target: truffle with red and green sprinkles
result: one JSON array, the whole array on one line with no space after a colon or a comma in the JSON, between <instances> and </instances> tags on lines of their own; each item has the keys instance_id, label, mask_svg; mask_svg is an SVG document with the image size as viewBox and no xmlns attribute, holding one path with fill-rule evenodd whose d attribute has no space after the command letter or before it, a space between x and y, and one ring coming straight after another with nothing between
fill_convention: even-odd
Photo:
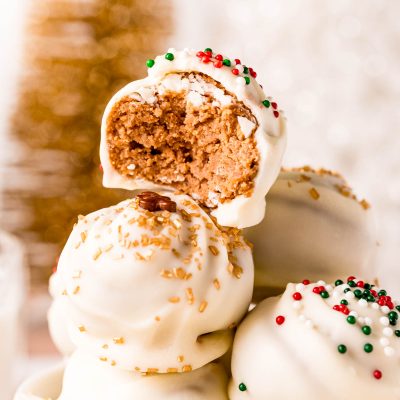
<instances>
[{"instance_id":1,"label":"truffle with red and green sprinkles","mask_svg":"<svg viewBox=\"0 0 400 400\"><path fill-rule=\"evenodd\" d=\"M261 222L265 213L265 196L276 179L280 169L286 142L286 127L285 118L278 102L259 83L255 67L225 53L209 47L199 49L178 50L171 48L161 55L143 61L148 68L148 77L132 82L123 88L110 100L103 117L100 156L104 174L103 183L106 187L127 189L176 190L191 196L201 205L209 209L220 225L241 228L251 226Z\"/></svg>"},{"instance_id":2,"label":"truffle with red and green sprinkles","mask_svg":"<svg viewBox=\"0 0 400 400\"><path fill-rule=\"evenodd\" d=\"M377 287L375 282L370 282L355 276L336 278L331 284L322 281L312 282L306 277L300 284L289 283L282 296L269 298L258 304L239 326L234 342L232 357L232 378L229 388L230 400L252 400L265 399L284 400L295 398L301 400L316 399L319 392L324 400L346 400L378 398L390 400L398 400L400 396L400 338L399 303L394 296L384 289Z\"/></svg>"}]
</instances>

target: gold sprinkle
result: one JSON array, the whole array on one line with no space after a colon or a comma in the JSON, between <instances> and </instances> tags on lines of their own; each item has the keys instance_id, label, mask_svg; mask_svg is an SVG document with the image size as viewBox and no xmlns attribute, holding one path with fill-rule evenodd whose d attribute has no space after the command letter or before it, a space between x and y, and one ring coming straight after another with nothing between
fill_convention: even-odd
<instances>
[{"instance_id":1,"label":"gold sprinkle","mask_svg":"<svg viewBox=\"0 0 400 400\"><path fill-rule=\"evenodd\" d=\"M102 254L102 250L99 248L93 256L93 260L97 260L101 255Z\"/></svg>"},{"instance_id":2,"label":"gold sprinkle","mask_svg":"<svg viewBox=\"0 0 400 400\"><path fill-rule=\"evenodd\" d=\"M146 374L151 374L149 375L153 374L156 374L159 370L158 368L148 368L146 372Z\"/></svg>"},{"instance_id":3,"label":"gold sprinkle","mask_svg":"<svg viewBox=\"0 0 400 400\"><path fill-rule=\"evenodd\" d=\"M179 355L177 358L178 363L179 362L183 362L184 360L184 356L183 355Z\"/></svg>"},{"instance_id":4,"label":"gold sprinkle","mask_svg":"<svg viewBox=\"0 0 400 400\"><path fill-rule=\"evenodd\" d=\"M85 218L86 217L82 215L78 215L78 220L84 220Z\"/></svg>"},{"instance_id":5,"label":"gold sprinkle","mask_svg":"<svg viewBox=\"0 0 400 400\"><path fill-rule=\"evenodd\" d=\"M211 230L213 228L213 224L209 222L208 221L205 225L208 230Z\"/></svg>"},{"instance_id":6,"label":"gold sprinkle","mask_svg":"<svg viewBox=\"0 0 400 400\"><path fill-rule=\"evenodd\" d=\"M74 272L72 276L73 279L77 279L81 278L82 272L81 270L78 270L74 271Z\"/></svg>"},{"instance_id":7,"label":"gold sprinkle","mask_svg":"<svg viewBox=\"0 0 400 400\"><path fill-rule=\"evenodd\" d=\"M158 323L161 319L159 316L156 316L155 319Z\"/></svg>"},{"instance_id":8,"label":"gold sprinkle","mask_svg":"<svg viewBox=\"0 0 400 400\"><path fill-rule=\"evenodd\" d=\"M172 296L174 297L170 297L168 300L169 302L174 303L179 303L180 301L180 297L176 296Z\"/></svg>"},{"instance_id":9,"label":"gold sprinkle","mask_svg":"<svg viewBox=\"0 0 400 400\"><path fill-rule=\"evenodd\" d=\"M319 193L315 188L311 188L309 191L309 193L314 200L318 200L320 198L320 194Z\"/></svg>"},{"instance_id":10,"label":"gold sprinkle","mask_svg":"<svg viewBox=\"0 0 400 400\"><path fill-rule=\"evenodd\" d=\"M176 219L172 221L172 223L178 230L182 225L182 224L180 220Z\"/></svg>"},{"instance_id":11,"label":"gold sprinkle","mask_svg":"<svg viewBox=\"0 0 400 400\"><path fill-rule=\"evenodd\" d=\"M66 290L63 290L61 294L61 295L66 296L68 294Z\"/></svg>"},{"instance_id":12,"label":"gold sprinkle","mask_svg":"<svg viewBox=\"0 0 400 400\"><path fill-rule=\"evenodd\" d=\"M108 344L105 344L101 347L104 349L108 349L109 348Z\"/></svg>"},{"instance_id":13,"label":"gold sprinkle","mask_svg":"<svg viewBox=\"0 0 400 400\"><path fill-rule=\"evenodd\" d=\"M216 289L219 290L221 286L220 283L220 282L217 278L215 279L214 279L213 283Z\"/></svg>"},{"instance_id":14,"label":"gold sprinkle","mask_svg":"<svg viewBox=\"0 0 400 400\"><path fill-rule=\"evenodd\" d=\"M181 255L179 251L174 248L172 248L172 252L176 257L180 257Z\"/></svg>"},{"instance_id":15,"label":"gold sprinkle","mask_svg":"<svg viewBox=\"0 0 400 400\"><path fill-rule=\"evenodd\" d=\"M176 373L178 372L178 368L167 368L167 373Z\"/></svg>"},{"instance_id":16,"label":"gold sprinkle","mask_svg":"<svg viewBox=\"0 0 400 400\"><path fill-rule=\"evenodd\" d=\"M80 290L80 286L76 286L73 292L74 295L78 294Z\"/></svg>"},{"instance_id":17,"label":"gold sprinkle","mask_svg":"<svg viewBox=\"0 0 400 400\"><path fill-rule=\"evenodd\" d=\"M80 246L82 242L78 242L75 246L75 249L78 249Z\"/></svg>"},{"instance_id":18,"label":"gold sprinkle","mask_svg":"<svg viewBox=\"0 0 400 400\"><path fill-rule=\"evenodd\" d=\"M140 372L140 368L138 367L133 368L136 370L134 371Z\"/></svg>"},{"instance_id":19,"label":"gold sprinkle","mask_svg":"<svg viewBox=\"0 0 400 400\"><path fill-rule=\"evenodd\" d=\"M214 256L217 256L219 254L219 250L214 246L213 245L209 245L208 247L211 252Z\"/></svg>"},{"instance_id":20,"label":"gold sprinkle","mask_svg":"<svg viewBox=\"0 0 400 400\"><path fill-rule=\"evenodd\" d=\"M109 251L113 248L113 244L110 244L104 248L104 252L108 252Z\"/></svg>"},{"instance_id":21,"label":"gold sprinkle","mask_svg":"<svg viewBox=\"0 0 400 400\"><path fill-rule=\"evenodd\" d=\"M185 279L186 275L186 273L184 269L182 268L175 268L174 267L173 272L176 278L183 280Z\"/></svg>"},{"instance_id":22,"label":"gold sprinkle","mask_svg":"<svg viewBox=\"0 0 400 400\"><path fill-rule=\"evenodd\" d=\"M105 362L109 361L108 360L108 358L106 357L99 357L100 361Z\"/></svg>"},{"instance_id":23,"label":"gold sprinkle","mask_svg":"<svg viewBox=\"0 0 400 400\"><path fill-rule=\"evenodd\" d=\"M173 273L171 271L164 269L162 270L161 270L160 274L163 278L167 278L168 279L173 278Z\"/></svg>"},{"instance_id":24,"label":"gold sprinkle","mask_svg":"<svg viewBox=\"0 0 400 400\"><path fill-rule=\"evenodd\" d=\"M194 302L194 297L193 290L192 288L188 288L184 291L186 291L186 294L188 301L189 304L193 304Z\"/></svg>"},{"instance_id":25,"label":"gold sprinkle","mask_svg":"<svg viewBox=\"0 0 400 400\"><path fill-rule=\"evenodd\" d=\"M81 325L79 326L78 327L79 331L82 332L86 332L86 330L85 326Z\"/></svg>"},{"instance_id":26,"label":"gold sprinkle","mask_svg":"<svg viewBox=\"0 0 400 400\"><path fill-rule=\"evenodd\" d=\"M141 261L145 261L146 259L141 253L137 252L135 254L136 259Z\"/></svg>"},{"instance_id":27,"label":"gold sprinkle","mask_svg":"<svg viewBox=\"0 0 400 400\"><path fill-rule=\"evenodd\" d=\"M83 232L80 233L80 234L82 242L84 243L87 237L87 232L85 231Z\"/></svg>"},{"instance_id":28,"label":"gold sprinkle","mask_svg":"<svg viewBox=\"0 0 400 400\"><path fill-rule=\"evenodd\" d=\"M368 210L371 207L369 203L364 199L360 201L360 203L364 210Z\"/></svg>"},{"instance_id":29,"label":"gold sprinkle","mask_svg":"<svg viewBox=\"0 0 400 400\"><path fill-rule=\"evenodd\" d=\"M182 368L182 372L188 372L192 371L192 366L190 365L184 365Z\"/></svg>"},{"instance_id":30,"label":"gold sprinkle","mask_svg":"<svg viewBox=\"0 0 400 400\"><path fill-rule=\"evenodd\" d=\"M199 307L199 311L200 313L204 312L207 307L208 304L207 301L202 301Z\"/></svg>"},{"instance_id":31,"label":"gold sprinkle","mask_svg":"<svg viewBox=\"0 0 400 400\"><path fill-rule=\"evenodd\" d=\"M125 339L122 337L116 337L118 338L113 338L113 340L114 344L121 345L125 343Z\"/></svg>"},{"instance_id":32,"label":"gold sprinkle","mask_svg":"<svg viewBox=\"0 0 400 400\"><path fill-rule=\"evenodd\" d=\"M116 365L116 361L114 360L111 361L111 366L115 366Z\"/></svg>"}]
</instances>

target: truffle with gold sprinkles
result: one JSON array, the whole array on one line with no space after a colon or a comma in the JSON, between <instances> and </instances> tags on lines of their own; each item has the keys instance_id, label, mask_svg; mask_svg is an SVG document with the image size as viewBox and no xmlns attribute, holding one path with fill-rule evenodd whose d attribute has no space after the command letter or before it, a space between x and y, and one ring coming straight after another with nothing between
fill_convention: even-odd
<instances>
[{"instance_id":1,"label":"truffle with gold sprinkles","mask_svg":"<svg viewBox=\"0 0 400 400\"><path fill-rule=\"evenodd\" d=\"M227 384L227 378L226 373L221 365L213 362L193 371L181 373L172 372L168 374L153 374L143 375L136 372L119 369L117 364L96 361L86 352L78 350L70 358L66 368L57 367L31 378L20 387L14 399L19 400L109 400L113 399L122 400L143 399L154 400L158 399L169 400L180 400L184 399L197 400L227 400L226 388ZM59 394L61 387L63 391Z\"/></svg>"},{"instance_id":2,"label":"truffle with gold sprinkles","mask_svg":"<svg viewBox=\"0 0 400 400\"><path fill-rule=\"evenodd\" d=\"M363 276L370 280L376 279L374 262L377 249L377 238L373 210L365 199L357 198L343 177L338 173L323 169L317 170L305 165L305 167L282 170L276 182L272 187L267 197L266 218L258 225L244 230L245 235L254 245L255 279L254 301L259 301L269 296L281 293L288 282L297 282L305 276L312 280L323 279L330 282L340 275L346 275L352 272Z\"/></svg>"},{"instance_id":3,"label":"truffle with gold sprinkles","mask_svg":"<svg viewBox=\"0 0 400 400\"><path fill-rule=\"evenodd\" d=\"M251 299L254 275L251 252L238 229L221 227L188 196L164 192L143 192L134 198L79 218L60 257L57 271L52 277L50 287L54 302L49 318L53 338L61 351L69 355L73 349L83 350L96 361L123 370L146 374L180 372L187 373L215 360L227 351L232 341L232 326L238 323L247 310Z\"/></svg>"},{"instance_id":4,"label":"truffle with gold sprinkles","mask_svg":"<svg viewBox=\"0 0 400 400\"><path fill-rule=\"evenodd\" d=\"M323 393L323 398L329 400L344 400L382 398L390 400L400 399L400 339L395 333L399 323L398 301L385 290L377 288L374 283L354 276L337 278L332 284L323 281L311 282L307 279L298 284L290 283L281 297L273 297L260 302L240 325L234 340L232 359L232 378L229 391L231 400L247 399L252 400L265 399L284 400L295 398L301 400L315 399L316 393Z\"/></svg>"}]
</instances>

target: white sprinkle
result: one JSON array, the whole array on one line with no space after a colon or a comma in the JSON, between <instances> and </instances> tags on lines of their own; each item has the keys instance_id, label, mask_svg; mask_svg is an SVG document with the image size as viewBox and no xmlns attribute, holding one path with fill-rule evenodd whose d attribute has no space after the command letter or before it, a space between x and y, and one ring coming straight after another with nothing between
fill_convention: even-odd
<instances>
[{"instance_id":1,"label":"white sprinkle","mask_svg":"<svg viewBox=\"0 0 400 400\"><path fill-rule=\"evenodd\" d=\"M313 328L314 326L313 322L311 320L307 320L305 323L306 327L309 328Z\"/></svg>"},{"instance_id":2,"label":"white sprinkle","mask_svg":"<svg viewBox=\"0 0 400 400\"><path fill-rule=\"evenodd\" d=\"M300 315L298 316L300 317L298 317L300 321L304 322L305 320L306 322L306 317L302 314Z\"/></svg>"},{"instance_id":3,"label":"white sprinkle","mask_svg":"<svg viewBox=\"0 0 400 400\"><path fill-rule=\"evenodd\" d=\"M239 84L241 86L245 86L246 84L246 82L244 78L242 77L238 77L236 80L237 84Z\"/></svg>"},{"instance_id":4,"label":"white sprinkle","mask_svg":"<svg viewBox=\"0 0 400 400\"><path fill-rule=\"evenodd\" d=\"M390 308L386 306L382 306L381 309L382 312L386 314L390 312Z\"/></svg>"},{"instance_id":5,"label":"white sprinkle","mask_svg":"<svg viewBox=\"0 0 400 400\"><path fill-rule=\"evenodd\" d=\"M376 310L377 309L379 309L379 304L375 303L372 303L372 308Z\"/></svg>"},{"instance_id":6,"label":"white sprinkle","mask_svg":"<svg viewBox=\"0 0 400 400\"><path fill-rule=\"evenodd\" d=\"M340 293L336 290L334 290L332 294L333 298L338 299L336 298L341 297Z\"/></svg>"},{"instance_id":7,"label":"white sprinkle","mask_svg":"<svg viewBox=\"0 0 400 400\"><path fill-rule=\"evenodd\" d=\"M372 319L368 317L365 317L364 321L365 325L371 326L372 324Z\"/></svg>"},{"instance_id":8,"label":"white sprinkle","mask_svg":"<svg viewBox=\"0 0 400 400\"><path fill-rule=\"evenodd\" d=\"M135 164L129 164L127 167L128 170L135 170L136 166Z\"/></svg>"},{"instance_id":9,"label":"white sprinkle","mask_svg":"<svg viewBox=\"0 0 400 400\"><path fill-rule=\"evenodd\" d=\"M379 341L382 346L384 347L389 345L389 339L385 338L387 337L382 337Z\"/></svg>"},{"instance_id":10,"label":"white sprinkle","mask_svg":"<svg viewBox=\"0 0 400 400\"><path fill-rule=\"evenodd\" d=\"M384 346L384 352L386 356L390 357L394 355L395 354L395 350L391 347L390 346L386 346L385 348Z\"/></svg>"},{"instance_id":11,"label":"white sprinkle","mask_svg":"<svg viewBox=\"0 0 400 400\"><path fill-rule=\"evenodd\" d=\"M332 285L329 284L325 286L326 291L331 292L333 288Z\"/></svg>"},{"instance_id":12,"label":"white sprinkle","mask_svg":"<svg viewBox=\"0 0 400 400\"><path fill-rule=\"evenodd\" d=\"M379 320L382 325L387 326L389 325L389 320L388 318L383 316L382 318L381 316Z\"/></svg>"},{"instance_id":13,"label":"white sprinkle","mask_svg":"<svg viewBox=\"0 0 400 400\"><path fill-rule=\"evenodd\" d=\"M296 291L300 292L304 290L305 286L303 283L298 283L296 286Z\"/></svg>"},{"instance_id":14,"label":"white sprinkle","mask_svg":"<svg viewBox=\"0 0 400 400\"><path fill-rule=\"evenodd\" d=\"M365 308L369 305L368 304L367 300L363 299L360 299L358 302L358 303L360 306L361 307Z\"/></svg>"},{"instance_id":15,"label":"white sprinkle","mask_svg":"<svg viewBox=\"0 0 400 400\"><path fill-rule=\"evenodd\" d=\"M242 64L238 64L237 66L236 64L236 70L237 68L239 72L241 75L244 71L244 68Z\"/></svg>"},{"instance_id":16,"label":"white sprinkle","mask_svg":"<svg viewBox=\"0 0 400 400\"><path fill-rule=\"evenodd\" d=\"M326 282L322 280L321 280L317 282L317 285L320 286L325 286L326 284Z\"/></svg>"},{"instance_id":17,"label":"white sprinkle","mask_svg":"<svg viewBox=\"0 0 400 400\"><path fill-rule=\"evenodd\" d=\"M293 309L299 310L302 306L301 302L299 301L294 301L292 304Z\"/></svg>"},{"instance_id":18,"label":"white sprinkle","mask_svg":"<svg viewBox=\"0 0 400 400\"><path fill-rule=\"evenodd\" d=\"M391 337L393 334L393 330L389 327L385 327L387 328L384 328L382 332L384 336L389 337Z\"/></svg>"},{"instance_id":19,"label":"white sprinkle","mask_svg":"<svg viewBox=\"0 0 400 400\"><path fill-rule=\"evenodd\" d=\"M351 316L354 316L356 319L358 317L358 313L356 311L352 311L348 314Z\"/></svg>"},{"instance_id":20,"label":"white sprinkle","mask_svg":"<svg viewBox=\"0 0 400 400\"><path fill-rule=\"evenodd\" d=\"M355 296L353 292L349 291L345 294L346 299L351 300L355 298Z\"/></svg>"},{"instance_id":21,"label":"white sprinkle","mask_svg":"<svg viewBox=\"0 0 400 400\"><path fill-rule=\"evenodd\" d=\"M364 317L358 317L357 320L359 323L359 324L364 325L365 324L365 320Z\"/></svg>"}]
</instances>

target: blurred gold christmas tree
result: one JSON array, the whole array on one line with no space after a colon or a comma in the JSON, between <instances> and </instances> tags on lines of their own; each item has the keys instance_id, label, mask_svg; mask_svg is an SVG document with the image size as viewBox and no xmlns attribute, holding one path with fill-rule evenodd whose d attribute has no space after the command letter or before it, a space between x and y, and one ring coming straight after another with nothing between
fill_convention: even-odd
<instances>
[{"instance_id":1,"label":"blurred gold christmas tree","mask_svg":"<svg viewBox=\"0 0 400 400\"><path fill-rule=\"evenodd\" d=\"M102 188L98 156L99 134L101 115L108 100L115 91L128 82L144 75L146 59L155 55L164 47L163 38L169 34L170 2L160 0L33 0L27 23L24 67L15 112L12 118L12 135L18 142L4 198L2 225L22 236L27 244L33 283L46 283L57 256L71 229L78 213L84 214L116 202L128 194Z\"/></svg>"}]
</instances>

